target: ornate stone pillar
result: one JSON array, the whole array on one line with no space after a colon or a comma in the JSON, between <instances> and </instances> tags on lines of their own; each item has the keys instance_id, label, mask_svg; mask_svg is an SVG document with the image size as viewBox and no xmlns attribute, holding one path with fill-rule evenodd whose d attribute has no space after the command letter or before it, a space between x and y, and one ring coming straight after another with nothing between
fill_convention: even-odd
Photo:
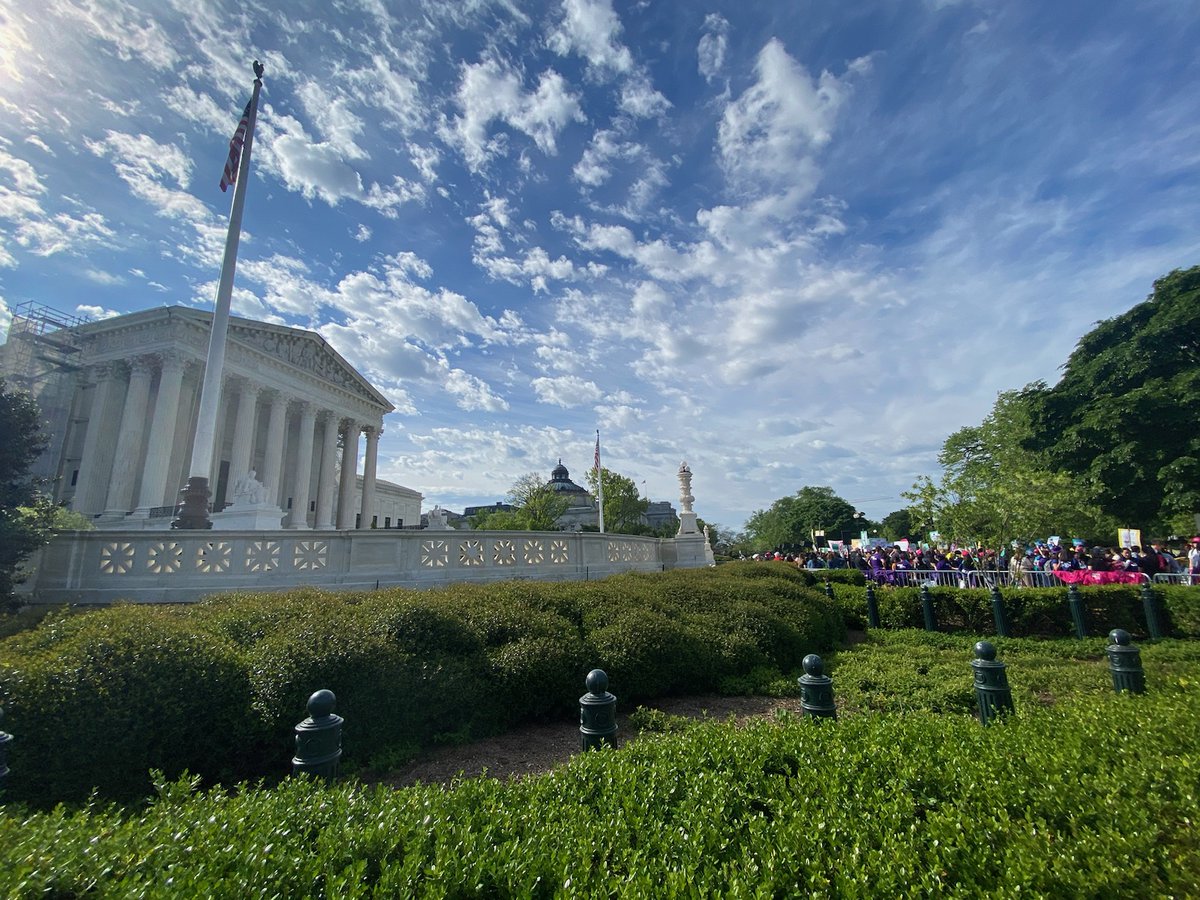
<instances>
[{"instance_id":1,"label":"ornate stone pillar","mask_svg":"<svg viewBox=\"0 0 1200 900\"><path fill-rule=\"evenodd\" d=\"M697 527L697 516L694 512L692 506L695 499L691 492L692 472L685 460L680 466L678 472L678 477L680 485L680 501L681 505L680 522L677 537L688 535L699 535L700 533Z\"/></svg>"},{"instance_id":2,"label":"ornate stone pillar","mask_svg":"<svg viewBox=\"0 0 1200 900\"><path fill-rule=\"evenodd\" d=\"M256 430L255 426L257 421L257 401L261 389L259 385L247 379L242 381L238 395L238 402L230 460L229 478L231 485L249 473L252 459L253 442Z\"/></svg>"},{"instance_id":3,"label":"ornate stone pillar","mask_svg":"<svg viewBox=\"0 0 1200 900\"><path fill-rule=\"evenodd\" d=\"M168 469L172 453L179 409L184 369L184 360L179 354L169 352L161 355L161 371L158 391L150 423L149 440L139 496L135 516L149 518L151 508L165 505L166 501Z\"/></svg>"},{"instance_id":4,"label":"ornate stone pillar","mask_svg":"<svg viewBox=\"0 0 1200 900\"><path fill-rule=\"evenodd\" d=\"M336 490L338 419L334 411L326 410L322 415L323 429L315 520L313 528L327 530L334 527L334 501Z\"/></svg>"},{"instance_id":5,"label":"ornate stone pillar","mask_svg":"<svg viewBox=\"0 0 1200 900\"><path fill-rule=\"evenodd\" d=\"M94 514L103 511L108 484L111 460L106 450L112 444L107 444L104 438L111 433L111 422L108 412L120 383L113 363L104 363L94 367L92 372L95 384L81 456L80 471L72 504L75 511L87 514Z\"/></svg>"},{"instance_id":6,"label":"ornate stone pillar","mask_svg":"<svg viewBox=\"0 0 1200 900\"><path fill-rule=\"evenodd\" d=\"M358 441L360 426L356 421L348 420L346 424L339 487L339 494L336 529L350 529L354 527L353 513L353 504L356 486Z\"/></svg>"},{"instance_id":7,"label":"ornate stone pillar","mask_svg":"<svg viewBox=\"0 0 1200 900\"><path fill-rule=\"evenodd\" d=\"M137 477L146 425L146 418L152 375L152 360L146 357L137 357L130 361L131 371L118 433L111 479L103 517L108 520L123 519L132 508L134 490Z\"/></svg>"},{"instance_id":8,"label":"ornate stone pillar","mask_svg":"<svg viewBox=\"0 0 1200 900\"><path fill-rule=\"evenodd\" d=\"M359 527L363 529L370 529L375 503L375 496L378 444L383 425L365 427L366 439L366 448Z\"/></svg>"},{"instance_id":9,"label":"ornate stone pillar","mask_svg":"<svg viewBox=\"0 0 1200 900\"><path fill-rule=\"evenodd\" d=\"M307 519L315 433L316 409L311 402L302 401L298 404L300 412L296 468L294 474L292 493L292 508L287 524L288 528L305 529L309 527Z\"/></svg>"},{"instance_id":10,"label":"ornate stone pillar","mask_svg":"<svg viewBox=\"0 0 1200 900\"><path fill-rule=\"evenodd\" d=\"M287 410L289 398L277 391L271 399L268 428L261 480L267 490L267 501L276 505L280 504L281 486L281 475L283 460Z\"/></svg>"}]
</instances>

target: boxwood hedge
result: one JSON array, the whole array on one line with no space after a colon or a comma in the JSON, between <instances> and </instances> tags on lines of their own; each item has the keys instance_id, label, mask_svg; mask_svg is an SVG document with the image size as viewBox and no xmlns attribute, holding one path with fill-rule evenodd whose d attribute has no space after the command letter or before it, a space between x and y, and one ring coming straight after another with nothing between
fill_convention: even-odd
<instances>
[{"instance_id":1,"label":"boxwood hedge","mask_svg":"<svg viewBox=\"0 0 1200 900\"><path fill-rule=\"evenodd\" d=\"M267 790L193 792L187 780L160 784L160 798L143 809L63 809L31 815L12 809L0 811L0 893L12 897L100 895L140 897L587 896L657 897L872 896L1106 897L1191 896L1200 880L1200 849L1193 826L1200 814L1200 681L1164 686L1142 697L1100 694L1025 712L984 730L968 716L921 712L861 715L818 726L793 719L742 727L710 722L675 735L644 739L618 752L588 753L544 777L507 782L482 777L445 788L367 789L348 784L329 788L300 778Z\"/></svg>"},{"instance_id":2,"label":"boxwood hedge","mask_svg":"<svg viewBox=\"0 0 1200 900\"><path fill-rule=\"evenodd\" d=\"M589 668L608 670L612 687L627 704L668 693L714 691L727 679L765 666L788 671L808 652L830 649L845 633L840 614L802 575L782 568L764 578L746 567L616 577L598 582L456 585L434 591L388 590L369 593L333 593L310 589L281 594L240 593L188 606L119 606L85 614L50 616L37 628L0 642L0 699L11 731L12 796L40 804L84 799L94 787L107 797L125 800L146 794L151 766L173 779L187 769L210 781L282 775L288 770L293 727L305 714L306 699L318 688L333 689L344 724L345 761L350 767L389 762L436 742L463 740L537 717L571 715Z\"/></svg>"}]
</instances>

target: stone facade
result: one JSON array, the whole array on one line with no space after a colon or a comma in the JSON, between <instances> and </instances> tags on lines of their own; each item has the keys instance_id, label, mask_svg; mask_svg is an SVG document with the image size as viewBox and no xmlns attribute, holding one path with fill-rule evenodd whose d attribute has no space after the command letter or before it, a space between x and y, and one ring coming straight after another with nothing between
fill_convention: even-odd
<instances>
[{"instance_id":1,"label":"stone facade","mask_svg":"<svg viewBox=\"0 0 1200 900\"><path fill-rule=\"evenodd\" d=\"M256 483L255 521L289 529L369 528L372 521L401 517L415 524L411 511L380 513L376 464L382 417L395 408L315 332L235 318L230 319L213 467L209 475L215 528L240 527L245 518L221 519L226 506L237 507L233 486L250 476ZM42 378L37 391L70 396L65 434L54 435L50 445L56 458L42 461L41 469L55 477L54 498L95 519L98 528L139 529L168 528L180 490L187 478L213 314L184 307L165 307L74 326L68 335L78 350L71 366ZM360 451L366 461L358 473Z\"/></svg>"}]
</instances>

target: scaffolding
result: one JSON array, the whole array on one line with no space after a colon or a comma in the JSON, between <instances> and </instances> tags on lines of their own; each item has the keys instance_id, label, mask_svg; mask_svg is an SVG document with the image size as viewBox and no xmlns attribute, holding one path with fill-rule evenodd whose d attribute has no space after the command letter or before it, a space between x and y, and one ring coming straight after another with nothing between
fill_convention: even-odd
<instances>
[{"instance_id":1,"label":"scaffolding","mask_svg":"<svg viewBox=\"0 0 1200 900\"><path fill-rule=\"evenodd\" d=\"M63 442L68 432L76 388L76 376L82 367L83 341L77 328L92 321L88 317L65 314L29 300L14 308L0 368L8 387L27 392L36 399L42 413L49 445L31 468L32 475L46 479L61 479ZM59 495L60 486L56 485L53 494Z\"/></svg>"}]
</instances>

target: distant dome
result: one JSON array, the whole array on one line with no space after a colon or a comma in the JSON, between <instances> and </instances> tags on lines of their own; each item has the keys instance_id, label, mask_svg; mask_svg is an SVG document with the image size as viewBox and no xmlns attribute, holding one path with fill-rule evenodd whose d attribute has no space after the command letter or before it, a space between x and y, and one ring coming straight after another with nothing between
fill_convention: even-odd
<instances>
[{"instance_id":1,"label":"distant dome","mask_svg":"<svg viewBox=\"0 0 1200 900\"><path fill-rule=\"evenodd\" d=\"M552 470L551 479L547 486L552 490L561 493L586 495L589 491L570 480L569 472L560 459L557 466Z\"/></svg>"}]
</instances>

